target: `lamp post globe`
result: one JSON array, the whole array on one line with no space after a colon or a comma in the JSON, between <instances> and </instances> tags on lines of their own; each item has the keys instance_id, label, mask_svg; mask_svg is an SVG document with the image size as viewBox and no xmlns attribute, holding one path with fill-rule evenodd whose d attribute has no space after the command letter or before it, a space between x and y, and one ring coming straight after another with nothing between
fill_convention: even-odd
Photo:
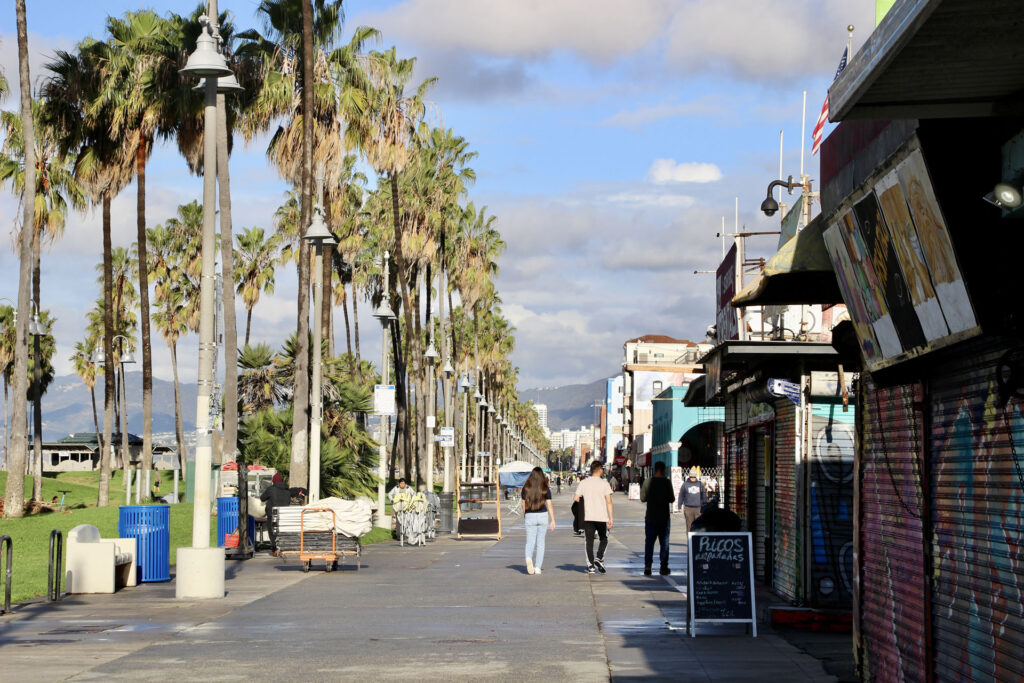
<instances>
[{"instance_id":1,"label":"lamp post globe","mask_svg":"<svg viewBox=\"0 0 1024 683\"><path fill-rule=\"evenodd\" d=\"M217 51L217 41L211 33L211 28L208 19L205 15L199 19L204 27L196 41L196 48L189 57L185 66L179 70L180 74L200 77L216 77L227 76L233 74L223 56Z\"/></svg>"}]
</instances>

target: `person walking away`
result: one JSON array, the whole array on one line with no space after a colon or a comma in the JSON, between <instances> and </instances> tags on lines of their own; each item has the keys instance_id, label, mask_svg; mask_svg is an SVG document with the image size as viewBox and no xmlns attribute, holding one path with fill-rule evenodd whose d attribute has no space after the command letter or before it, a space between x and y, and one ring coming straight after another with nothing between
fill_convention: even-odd
<instances>
[{"instance_id":1,"label":"person walking away","mask_svg":"<svg viewBox=\"0 0 1024 683\"><path fill-rule=\"evenodd\" d=\"M605 573L604 556L608 542L608 531L613 525L613 514L612 491L608 482L603 477L604 469L601 461L594 461L590 467L590 476L582 481L577 488L573 500L579 502L583 497L588 501L584 508L584 529L586 536L586 554L588 562L587 573ZM594 548L595 533L601 539L595 557Z\"/></svg>"},{"instance_id":2,"label":"person walking away","mask_svg":"<svg viewBox=\"0 0 1024 683\"><path fill-rule=\"evenodd\" d=\"M665 477L665 463L660 461L654 464L653 476L644 482L640 495L640 501L646 503L645 526L645 548L644 575L652 575L653 550L655 539L659 541L660 559L660 575L666 575L670 573L668 565L669 555L668 535L669 537L671 510L675 500L671 482Z\"/></svg>"},{"instance_id":3,"label":"person walking away","mask_svg":"<svg viewBox=\"0 0 1024 683\"><path fill-rule=\"evenodd\" d=\"M269 532L271 543L271 555L279 556L279 549L277 543L277 526L274 521L274 509L291 505L291 494L289 488L285 485L281 473L275 473L272 478L272 484L260 496L260 500L266 504L266 516L269 523Z\"/></svg>"},{"instance_id":4,"label":"person walking away","mask_svg":"<svg viewBox=\"0 0 1024 683\"><path fill-rule=\"evenodd\" d=\"M522 496L524 508L524 523L526 531L526 541L525 548L527 573L533 575L541 575L545 549L545 539L548 528L554 530L556 526L551 493L548 481L540 467L534 467L522 488Z\"/></svg>"},{"instance_id":5,"label":"person walking away","mask_svg":"<svg viewBox=\"0 0 1024 683\"><path fill-rule=\"evenodd\" d=\"M689 476L683 483L681 487L678 502L684 513L686 532L689 533L692 522L700 515L702 507L707 501L707 494L705 486L698 478L698 470L694 467L689 470Z\"/></svg>"}]
</instances>

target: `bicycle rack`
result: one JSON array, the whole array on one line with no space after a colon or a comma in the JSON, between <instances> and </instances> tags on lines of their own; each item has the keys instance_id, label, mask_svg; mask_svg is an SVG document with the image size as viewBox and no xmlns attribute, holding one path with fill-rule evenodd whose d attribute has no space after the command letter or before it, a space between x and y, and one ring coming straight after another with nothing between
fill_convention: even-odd
<instances>
[{"instance_id":1,"label":"bicycle rack","mask_svg":"<svg viewBox=\"0 0 1024 683\"><path fill-rule=\"evenodd\" d=\"M11 537L3 534L0 538L0 560L6 558L5 567L5 582L3 607L0 611L1 614L10 612L12 587L12 562L13 550ZM6 554L4 554L4 547L6 547Z\"/></svg>"},{"instance_id":2,"label":"bicycle rack","mask_svg":"<svg viewBox=\"0 0 1024 683\"><path fill-rule=\"evenodd\" d=\"M61 530L57 529L53 529L50 534L49 551L48 592L47 596L49 601L59 601L61 598L61 580L63 561L63 534Z\"/></svg>"}]
</instances>

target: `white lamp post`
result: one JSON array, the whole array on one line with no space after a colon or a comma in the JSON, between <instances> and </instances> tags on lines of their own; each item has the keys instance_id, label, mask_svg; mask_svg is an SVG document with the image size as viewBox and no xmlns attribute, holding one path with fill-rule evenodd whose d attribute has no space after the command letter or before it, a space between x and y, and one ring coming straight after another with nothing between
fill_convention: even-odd
<instances>
[{"instance_id":1,"label":"white lamp post","mask_svg":"<svg viewBox=\"0 0 1024 683\"><path fill-rule=\"evenodd\" d=\"M181 71L185 76L205 77L203 222L201 252L199 351L196 412L195 485L192 537L192 547L178 549L176 595L178 599L219 598L224 596L225 572L225 558L223 549L210 546L212 435L210 424L210 409L213 384L213 363L216 347L214 337L216 174L216 133L217 127L216 98L218 78L232 74L224 58L218 51L216 28L205 15L199 18L204 27L196 42L196 48ZM208 9L213 22L217 17L216 0L211 0Z\"/></svg>"},{"instance_id":2,"label":"white lamp post","mask_svg":"<svg viewBox=\"0 0 1024 683\"><path fill-rule=\"evenodd\" d=\"M321 425L323 412L322 399L322 330L321 313L324 294L323 269L323 247L325 243L337 244L323 219L323 174L319 171L317 179L317 200L310 225L307 229L304 239L315 246L314 276L314 297L311 399L309 498L309 502L318 502L320 497Z\"/></svg>"},{"instance_id":3,"label":"white lamp post","mask_svg":"<svg viewBox=\"0 0 1024 683\"><path fill-rule=\"evenodd\" d=\"M372 315L382 324L382 350L381 373L381 385L385 387L388 383L388 325L397 318L389 303L389 253L385 252L382 263L383 279L383 291L380 303ZM381 412L380 417L379 468L377 526L387 527L389 519L385 513L385 488L387 480L387 434L385 416Z\"/></svg>"}]
</instances>

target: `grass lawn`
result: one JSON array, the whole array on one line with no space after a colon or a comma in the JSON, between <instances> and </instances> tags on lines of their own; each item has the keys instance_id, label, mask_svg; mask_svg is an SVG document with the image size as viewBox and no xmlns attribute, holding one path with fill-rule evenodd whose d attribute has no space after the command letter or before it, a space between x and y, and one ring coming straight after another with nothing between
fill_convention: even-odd
<instances>
[{"instance_id":1,"label":"grass lawn","mask_svg":"<svg viewBox=\"0 0 1024 683\"><path fill-rule=\"evenodd\" d=\"M60 497L59 489L68 489L63 512L43 512L18 519L6 520L0 519L0 535L10 535L13 543L12 588L12 604L45 595L47 588L49 537L52 529L62 529L66 541L68 530L80 524L95 525L103 538L117 537L118 507L124 496L123 472L115 471L112 475L110 494L112 506L103 508L95 507L99 476L97 472L69 472L43 478L43 499L49 501L55 496ZM170 563L175 565L177 548L191 546L193 505L189 503L170 505ZM364 546L392 539L391 529L374 528L360 540ZM161 491L170 492L173 486L172 472L160 473ZM211 546L216 546L216 518L211 520ZM5 489L7 473L0 471L0 493ZM31 495L32 479L26 476L27 499ZM185 488L182 482L178 489L183 493ZM0 587L0 602L4 598Z\"/></svg>"}]
</instances>

